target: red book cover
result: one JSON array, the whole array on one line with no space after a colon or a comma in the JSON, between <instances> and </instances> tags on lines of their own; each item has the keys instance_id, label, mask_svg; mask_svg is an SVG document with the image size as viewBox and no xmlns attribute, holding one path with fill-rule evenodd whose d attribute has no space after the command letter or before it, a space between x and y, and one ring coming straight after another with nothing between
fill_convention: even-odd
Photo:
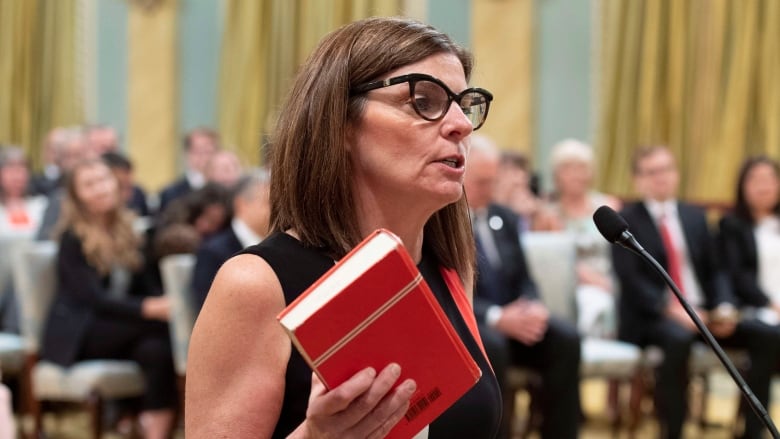
<instances>
[{"instance_id":1,"label":"red book cover","mask_svg":"<svg viewBox=\"0 0 780 439\"><path fill-rule=\"evenodd\" d=\"M385 230L377 230L357 246L276 317L289 333L293 343L328 389L332 389L364 368L371 367L379 371L394 361L403 369L397 385L409 377L416 381L417 388L405 417L393 428L387 438L410 439L454 403L480 379L481 372L454 329L398 237Z\"/></svg>"}]
</instances>

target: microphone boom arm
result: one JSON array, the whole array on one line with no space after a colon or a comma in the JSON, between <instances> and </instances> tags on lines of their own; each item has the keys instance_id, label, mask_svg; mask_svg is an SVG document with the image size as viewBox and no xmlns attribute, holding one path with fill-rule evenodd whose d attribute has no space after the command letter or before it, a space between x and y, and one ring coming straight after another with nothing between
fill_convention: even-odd
<instances>
[{"instance_id":1,"label":"microphone boom arm","mask_svg":"<svg viewBox=\"0 0 780 439\"><path fill-rule=\"evenodd\" d=\"M639 255L655 269L657 273L661 275L665 282L670 288L703 337L705 341L712 349L743 394L754 413L760 418L774 439L780 439L780 434L766 409L757 398L742 377L732 362L722 349L710 331L698 316L695 311L685 299L677 286L663 267L638 243L630 232L625 230L616 243Z\"/></svg>"}]
</instances>

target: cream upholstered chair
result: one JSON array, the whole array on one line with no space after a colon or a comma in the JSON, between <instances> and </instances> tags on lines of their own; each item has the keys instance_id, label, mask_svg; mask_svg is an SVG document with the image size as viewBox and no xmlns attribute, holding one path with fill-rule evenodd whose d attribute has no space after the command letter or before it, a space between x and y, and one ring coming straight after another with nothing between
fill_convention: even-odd
<instances>
[{"instance_id":1,"label":"cream upholstered chair","mask_svg":"<svg viewBox=\"0 0 780 439\"><path fill-rule=\"evenodd\" d=\"M693 344L689 361L689 367L692 378L700 380L701 392L700 404L696 413L698 414L698 422L701 428L705 428L712 425L706 416L711 387L710 380L714 372L721 372L725 374L726 370L710 346L700 340ZM740 349L724 349L726 354L738 370L744 374L750 367L750 359L746 350ZM739 398L741 403L745 402L740 394Z\"/></svg>"},{"instance_id":2,"label":"cream upholstered chair","mask_svg":"<svg viewBox=\"0 0 780 439\"><path fill-rule=\"evenodd\" d=\"M575 323L576 319L575 300L575 290L577 285L576 266L576 251L573 238L568 233L532 232L524 235L522 239L531 275L538 287L541 295L551 313ZM581 374L582 378L597 377L626 379L633 375L641 359L641 350L634 345L610 339L585 338L582 343L581 358Z\"/></svg>"},{"instance_id":3,"label":"cream upholstered chair","mask_svg":"<svg viewBox=\"0 0 780 439\"><path fill-rule=\"evenodd\" d=\"M541 296L551 313L567 320L576 325L575 293L577 284L576 265L576 251L574 239L570 234L563 232L529 232L522 235L522 242L531 275L537 285ZM640 348L631 344L611 339L583 338L581 348L581 359L580 374L582 378L601 378L616 382L630 382L634 377L641 363L642 353ZM621 419L617 416L614 420L616 428Z\"/></svg>"},{"instance_id":4,"label":"cream upholstered chair","mask_svg":"<svg viewBox=\"0 0 780 439\"><path fill-rule=\"evenodd\" d=\"M57 246L53 241L30 242L16 249L13 256L13 269L15 289L18 295L22 318L21 331L27 355L24 374L23 395L25 401L35 418L36 438L42 434L42 411L50 402L79 403L86 405L90 412L94 439L102 435L102 404L104 400L129 398L141 396L144 391L144 380L140 368L133 361L107 360L94 360L80 361L68 367L37 359L44 326L57 284L56 264Z\"/></svg>"},{"instance_id":5,"label":"cream upholstered chair","mask_svg":"<svg viewBox=\"0 0 780 439\"><path fill-rule=\"evenodd\" d=\"M24 352L22 338L18 334L0 331L0 373L3 377L17 375L22 369L24 361ZM0 235L0 304L9 299L4 296L12 291L12 254L13 248L17 247L19 243L30 240L24 237L13 235Z\"/></svg>"},{"instance_id":6,"label":"cream upholstered chair","mask_svg":"<svg viewBox=\"0 0 780 439\"><path fill-rule=\"evenodd\" d=\"M18 374L22 369L24 362L24 350L22 338L15 334L0 332L0 378Z\"/></svg>"},{"instance_id":7,"label":"cream upholstered chair","mask_svg":"<svg viewBox=\"0 0 780 439\"><path fill-rule=\"evenodd\" d=\"M699 396L697 400L698 404L690 413L702 429L717 425L707 420L708 405L711 387L710 382L713 373L718 372L726 373L725 368L709 345L702 341L695 341L692 347L689 359L689 371L692 381L697 381L700 389ZM638 406L642 404L642 399L652 396L652 391L654 378L648 373L660 365L663 360L663 353L659 347L651 345L644 350L645 374L637 377L637 381L633 390L636 395L632 395L631 411L636 419L640 415ZM744 373L750 366L750 361L747 351L739 349L725 349L724 351L737 368ZM745 402L740 395L740 404ZM638 423L638 418L633 421Z\"/></svg>"},{"instance_id":8,"label":"cream upholstered chair","mask_svg":"<svg viewBox=\"0 0 780 439\"><path fill-rule=\"evenodd\" d=\"M196 317L192 304L191 289L192 274L196 260L195 256L191 254L176 254L164 257L160 262L160 267L164 293L169 299L171 303L171 318L169 323L175 368L178 376L181 408L183 408L183 396L186 373L187 356L190 338Z\"/></svg>"}]
</instances>

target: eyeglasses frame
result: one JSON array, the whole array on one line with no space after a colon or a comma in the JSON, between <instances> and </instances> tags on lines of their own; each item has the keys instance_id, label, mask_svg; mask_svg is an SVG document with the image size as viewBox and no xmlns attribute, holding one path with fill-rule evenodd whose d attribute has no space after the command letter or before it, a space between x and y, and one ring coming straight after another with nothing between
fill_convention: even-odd
<instances>
[{"instance_id":1,"label":"eyeglasses frame","mask_svg":"<svg viewBox=\"0 0 780 439\"><path fill-rule=\"evenodd\" d=\"M419 73L412 73L382 80L374 81L362 84L355 87L350 90L350 96L356 96L366 93L370 91L403 83L409 83L409 92L412 99L412 106L417 114L426 121L437 121L442 119L446 114L453 101L463 110L460 101L464 96L470 93L476 92L484 95L486 99L486 106L483 119L478 126L472 128L475 131L480 128L486 121L493 95L489 91L482 88L467 88L458 94L454 93L450 88L439 79L427 74ZM414 102L414 86L416 82L422 80L433 82L443 88L448 97L448 102L446 108L438 118L431 118L427 117L420 112Z\"/></svg>"}]
</instances>

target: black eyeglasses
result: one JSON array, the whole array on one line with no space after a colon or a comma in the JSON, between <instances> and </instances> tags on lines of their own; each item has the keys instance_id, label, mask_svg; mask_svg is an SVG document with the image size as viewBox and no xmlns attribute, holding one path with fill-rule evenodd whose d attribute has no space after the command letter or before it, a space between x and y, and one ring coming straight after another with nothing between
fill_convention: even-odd
<instances>
[{"instance_id":1,"label":"black eyeglasses","mask_svg":"<svg viewBox=\"0 0 780 439\"><path fill-rule=\"evenodd\" d=\"M350 93L352 97L369 91L402 83L408 82L412 106L418 115L427 121L437 121L444 117L454 100L471 122L474 130L479 129L485 122L493 95L487 90L480 88L469 88L456 95L441 80L426 74L414 73L377 81L371 82L354 87Z\"/></svg>"}]
</instances>

